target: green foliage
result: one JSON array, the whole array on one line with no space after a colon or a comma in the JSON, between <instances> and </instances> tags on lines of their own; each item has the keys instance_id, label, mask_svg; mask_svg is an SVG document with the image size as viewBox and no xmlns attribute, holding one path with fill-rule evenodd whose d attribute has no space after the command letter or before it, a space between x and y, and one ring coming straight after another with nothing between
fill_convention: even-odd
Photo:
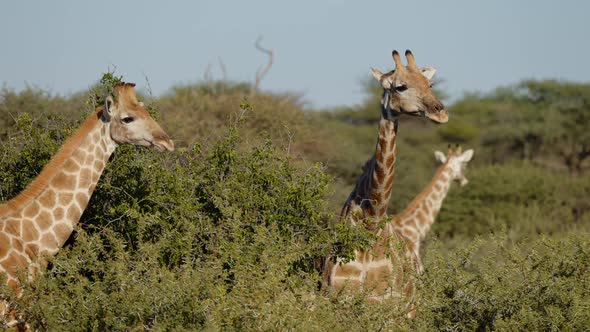
<instances>
[{"instance_id":1,"label":"green foliage","mask_svg":"<svg viewBox=\"0 0 590 332\"><path fill-rule=\"evenodd\" d=\"M575 229L590 230L588 207L583 201L590 189L590 178L587 176L579 178L572 178L546 171L529 163L514 163L507 165L495 165L477 168L469 172L470 181L468 185L460 188L456 187L452 189L448 199L444 203L433 231L444 238L452 238L459 237L467 239L479 234L484 234L506 227L511 238L521 240L526 237L536 236L540 234L557 234Z\"/></svg>"},{"instance_id":2,"label":"green foliage","mask_svg":"<svg viewBox=\"0 0 590 332\"><path fill-rule=\"evenodd\" d=\"M422 281L422 288L430 291L422 292L420 318L415 323L418 330L432 329L441 330L519 330L563 330L576 331L586 329L590 323L590 281L588 270L590 259L590 237L586 234L571 235L566 239L553 239L542 237L535 241L528 250L524 250L519 245L511 246L505 235L493 236L488 239L474 241L472 245L458 250L446 257L440 254L440 243L430 250L426 260L428 270Z\"/></svg>"},{"instance_id":3,"label":"green foliage","mask_svg":"<svg viewBox=\"0 0 590 332\"><path fill-rule=\"evenodd\" d=\"M198 142L221 138L218 134L223 133L227 126L227 119L229 115L239 110L239 105L247 98L248 103L253 107L252 111L245 114L248 120L242 130L242 135L248 142L258 143L266 137L271 137L276 145L290 147L290 153L297 155L306 152L317 136L317 127L310 126L307 115L302 112L299 98L293 95L286 95L282 96L258 93L252 95L249 85L227 82L214 82L193 85L173 87L168 94L158 99L157 103L163 117L160 121L165 128L176 134L177 140L182 147Z\"/></svg>"},{"instance_id":4,"label":"green foliage","mask_svg":"<svg viewBox=\"0 0 590 332\"><path fill-rule=\"evenodd\" d=\"M114 96L114 88L116 84L123 82L123 77L114 75L114 72L106 71L101 78L98 83L94 85L91 89L88 97L86 101L86 105L92 110L96 109L99 106L104 104L106 96Z\"/></svg>"},{"instance_id":5,"label":"green foliage","mask_svg":"<svg viewBox=\"0 0 590 332\"><path fill-rule=\"evenodd\" d=\"M533 81L495 91L489 95L469 95L450 107L451 121L439 127L422 119L404 118L400 121L396 175L390 212L400 211L423 189L437 170L433 150L445 150L449 142L475 149L475 159L468 165L468 186L453 185L422 251L426 272L419 280L418 320L406 320L403 307L393 300L378 304L366 303L363 293L350 297L331 295L318 289L317 259L326 255L350 256L353 250L371 244L375 237L361 228L349 228L335 218L376 145L379 89L370 85L366 103L328 112L306 112L296 95L252 94L248 83L214 82L174 88L148 107L180 146L175 152L162 154L145 148L120 146L112 157L71 240L51 261L45 274L26 286L21 299L2 291L36 330L311 330L357 331L376 330L583 330L590 325L589 302L590 177L585 174L583 161L579 172L570 172L556 149L575 143L583 148L587 85ZM86 93L66 98L31 88L19 93L4 89L0 99L0 200L9 200L27 185L80 122L120 78L106 74L91 93L90 105Z\"/></svg>"},{"instance_id":6,"label":"green foliage","mask_svg":"<svg viewBox=\"0 0 590 332\"><path fill-rule=\"evenodd\" d=\"M472 125L463 121L457 120L449 123L439 128L438 132L442 139L453 142L461 143L470 142L477 138L478 134L478 130Z\"/></svg>"},{"instance_id":7,"label":"green foliage","mask_svg":"<svg viewBox=\"0 0 590 332\"><path fill-rule=\"evenodd\" d=\"M482 145L490 152L491 161L501 161L512 158L535 160L547 166L556 167L556 165L567 168L570 173L579 174L586 170L587 161L590 156L590 137L587 130L590 120L590 84L562 82L553 80L539 81L522 81L514 87L501 88L486 96L468 96L454 105L453 112L463 121L476 126L483 133L480 137Z\"/></svg>"},{"instance_id":8,"label":"green foliage","mask_svg":"<svg viewBox=\"0 0 590 332\"><path fill-rule=\"evenodd\" d=\"M255 325L256 315L239 310L233 314L219 314L218 321L206 322L203 317L213 319L202 302L221 301L227 305L256 307L263 305L259 300L296 286L313 290L318 281L312 262L331 251L330 228L324 202L330 179L318 164L300 168L268 141L251 147L244 147L238 134L237 122L244 120L235 119L222 140L210 147L191 146L172 154L161 154L132 147L120 147L102 177L89 205L82 218L82 227L73 239L74 245L61 251L45 276L36 281L21 299L14 299L16 307L26 314L31 325L43 328L61 326L67 329L116 330L126 327L204 327L208 324L238 328ZM28 131L35 137L24 145L26 149L46 139L53 146L59 143L37 131ZM15 154L15 158L29 160L30 154ZM23 123L24 132L32 129L31 122Z\"/></svg>"},{"instance_id":9,"label":"green foliage","mask_svg":"<svg viewBox=\"0 0 590 332\"><path fill-rule=\"evenodd\" d=\"M13 127L9 129L10 134L0 145L3 152L0 159L0 201L4 201L15 196L27 186L37 175L43 167L49 160L59 147L61 141L72 132L68 126L60 127L59 121L51 118L40 121L34 120L29 113L23 113L15 119Z\"/></svg>"},{"instance_id":10,"label":"green foliage","mask_svg":"<svg viewBox=\"0 0 590 332\"><path fill-rule=\"evenodd\" d=\"M72 119L78 119L84 108L83 99L81 94L66 98L59 96L53 96L48 92L32 87L27 87L26 89L18 93L7 88L0 89L0 141L6 140L10 132L15 129L16 120L22 113L27 113L37 128L44 128L49 131L60 123L66 123L71 124Z\"/></svg>"}]
</instances>

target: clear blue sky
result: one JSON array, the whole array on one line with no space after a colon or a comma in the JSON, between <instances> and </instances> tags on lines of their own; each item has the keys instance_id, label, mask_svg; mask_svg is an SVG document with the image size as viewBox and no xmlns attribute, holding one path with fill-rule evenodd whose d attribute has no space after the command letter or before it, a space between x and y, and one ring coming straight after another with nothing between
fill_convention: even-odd
<instances>
[{"instance_id":1,"label":"clear blue sky","mask_svg":"<svg viewBox=\"0 0 590 332\"><path fill-rule=\"evenodd\" d=\"M257 1L69 1L5 1L0 4L0 83L20 91L27 83L62 95L84 90L94 83L107 68L116 66L116 73L146 89L145 73L155 95L165 94L173 85L199 82L210 63L213 78L223 78L217 59L223 59L230 80L253 81L256 71L267 59L252 46L259 35L265 36L262 44L275 51L275 64L261 84L261 89L279 92L291 91L301 93L312 106L319 107L361 103L363 96L360 80L370 77L369 65L384 70L392 69L391 50L412 49L420 66L431 65L438 69L438 77L443 79L442 88L453 97L459 97L466 91L488 91L500 85L513 84L524 78L554 78L578 81L590 81L590 18L590 1L541 0L457 1L349 1L337 0Z\"/></svg>"}]
</instances>

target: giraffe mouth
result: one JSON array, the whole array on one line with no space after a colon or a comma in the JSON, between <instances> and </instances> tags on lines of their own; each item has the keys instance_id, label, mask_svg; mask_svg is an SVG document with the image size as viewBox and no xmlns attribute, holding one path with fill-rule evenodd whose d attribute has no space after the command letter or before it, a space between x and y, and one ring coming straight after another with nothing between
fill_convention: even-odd
<instances>
[{"instance_id":1,"label":"giraffe mouth","mask_svg":"<svg viewBox=\"0 0 590 332\"><path fill-rule=\"evenodd\" d=\"M438 112L422 112L424 116L436 123L447 123L448 121L448 113L448 112L444 109Z\"/></svg>"},{"instance_id":2,"label":"giraffe mouth","mask_svg":"<svg viewBox=\"0 0 590 332\"><path fill-rule=\"evenodd\" d=\"M161 140L156 140L152 142L150 142L152 147L154 147L157 151L161 152L168 151L174 151L174 144L172 140L167 140L163 139Z\"/></svg>"},{"instance_id":3,"label":"giraffe mouth","mask_svg":"<svg viewBox=\"0 0 590 332\"><path fill-rule=\"evenodd\" d=\"M440 124L448 122L448 113L445 109L435 112L431 112L422 110L414 111L408 111L401 109L400 111L396 112L392 110L393 116L398 116L402 114L406 114L411 116L427 118L436 123L440 123Z\"/></svg>"}]
</instances>

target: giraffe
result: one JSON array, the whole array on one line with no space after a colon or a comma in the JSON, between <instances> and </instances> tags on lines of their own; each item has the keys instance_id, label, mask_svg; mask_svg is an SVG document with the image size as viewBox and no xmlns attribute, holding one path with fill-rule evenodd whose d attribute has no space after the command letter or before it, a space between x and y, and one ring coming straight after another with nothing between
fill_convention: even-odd
<instances>
[{"instance_id":1,"label":"giraffe","mask_svg":"<svg viewBox=\"0 0 590 332\"><path fill-rule=\"evenodd\" d=\"M366 163L353 191L349 196L340 214L340 218L346 218L351 210L357 205L361 207L364 219L373 216L373 222L386 215L386 211L391 193L394 176L394 165L397 157L396 142L399 115L404 114L425 117L437 123L446 123L448 119L448 114L443 105L436 97L431 89L432 83L431 81L436 71L433 67L418 68L412 53L408 49L405 53L408 65L404 67L398 52L394 50L392 55L397 68L383 75L378 69L371 68L374 78L378 80L384 89L381 101L381 113L378 131L378 138L374 155ZM366 226L374 228L374 224Z\"/></svg>"},{"instance_id":2,"label":"giraffe","mask_svg":"<svg viewBox=\"0 0 590 332\"><path fill-rule=\"evenodd\" d=\"M356 278L348 277L337 280L342 286L346 285L359 289L364 288L370 290L369 299L378 301L383 297L388 297L395 294L395 289L402 289L407 297L413 297L415 292L411 279L402 275L411 269L419 274L423 273L423 267L419 256L420 242L424 238L439 211L453 181L458 181L462 187L468 183L465 173L466 166L473 156L473 149L463 152L459 146L454 150L449 147L447 157L440 151L435 152L436 159L443 164L437 171L428 186L417 196L413 200L405 210L394 217L377 231L377 241L370 249L357 251L355 260L341 265L341 270L355 273ZM397 267L399 271L393 280L387 280L386 276ZM415 307L409 311L410 318L415 315ZM360 213L359 208L354 213Z\"/></svg>"},{"instance_id":3,"label":"giraffe","mask_svg":"<svg viewBox=\"0 0 590 332\"><path fill-rule=\"evenodd\" d=\"M443 105L432 91L432 79L436 71L433 67L419 68L411 51L406 50L405 55L408 66L404 66L398 52L394 49L392 56L395 63L395 69L387 73L371 68L373 77L380 82L383 89L377 142L374 155L366 163L354 189L349 196L339 217L355 227L358 223L381 236L379 224L387 214L387 207L391 194L394 177L394 165L397 157L396 144L399 117L403 114L425 117L437 123L447 123L448 114ZM373 289L371 299L377 300L395 294L401 287L406 295L413 295L413 284L404 284L404 271L408 270L405 263L405 254L401 256L387 244L380 243L370 250L356 250L352 261L344 264L340 258L325 257L322 270L324 285L334 289L341 289L347 284L356 289Z\"/></svg>"},{"instance_id":4,"label":"giraffe","mask_svg":"<svg viewBox=\"0 0 590 332\"><path fill-rule=\"evenodd\" d=\"M114 88L114 97L108 95L103 106L99 107L84 121L79 129L66 141L34 180L18 195L0 206L0 273L17 295L21 293L19 281L17 275L20 271L31 280L40 273L46 263L44 257L55 255L71 234L85 209L110 156L119 144L128 144L153 147L160 151L174 151L174 143L147 111L142 103L138 101L133 83L119 83ZM6 325L22 327L23 320L17 319L14 312L9 313L8 304L4 300L0 305L0 316L4 321L13 320Z\"/></svg>"},{"instance_id":5,"label":"giraffe","mask_svg":"<svg viewBox=\"0 0 590 332\"><path fill-rule=\"evenodd\" d=\"M384 227L390 228L389 233L397 232L407 242L409 249L413 252L412 256L415 260L415 267L420 275L424 270L420 257L420 244L433 224L451 185L452 181L458 181L461 186L467 185L468 181L465 175L465 171L467 164L471 159L474 151L470 149L463 152L459 145L454 151L450 146L446 157L441 151L435 151L435 158L442 164L436 172L433 178L428 185L419 195L415 197L404 211L394 217L392 221Z\"/></svg>"}]
</instances>

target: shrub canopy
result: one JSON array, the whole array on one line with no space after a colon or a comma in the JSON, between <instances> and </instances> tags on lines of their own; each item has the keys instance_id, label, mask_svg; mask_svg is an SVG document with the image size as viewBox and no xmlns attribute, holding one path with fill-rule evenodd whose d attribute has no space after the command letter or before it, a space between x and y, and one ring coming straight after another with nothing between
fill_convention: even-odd
<instances>
[{"instance_id":1,"label":"shrub canopy","mask_svg":"<svg viewBox=\"0 0 590 332\"><path fill-rule=\"evenodd\" d=\"M222 82L173 88L166 96L151 99L150 109L180 146L174 153L160 154L138 147L122 146L114 153L79 224L67 245L52 259L46 272L32 283L25 282L23 297L17 298L4 287L1 295L26 316L33 329L52 330L332 330L336 331L403 330L583 330L590 326L590 275L589 271L590 183L583 154L585 142L579 126L589 125L583 114L588 85L548 81L529 81L485 95L467 95L449 108L452 118L448 126L438 126L411 118L403 119L399 131L399 149L391 211L400 211L429 182L436 169L433 150L444 150L449 142L475 149L474 162L469 166L467 187L453 186L427 239L423 254L426 273L419 279L418 319L406 320L399 305L391 300L377 305L365 302L363 293L348 298L318 290L317 258L327 255L349 256L352 250L370 244L374 239L367 232L338 223L336 215L360 173L360 168L375 150L377 110L372 96L365 104L337 110L305 110L297 96L252 93L248 85ZM71 133L117 77L110 76L93 88L100 92L62 97L32 88L18 93L5 88L0 96L0 201L11 199L30 182ZM558 147L568 145L581 162L572 168Z\"/></svg>"}]
</instances>

